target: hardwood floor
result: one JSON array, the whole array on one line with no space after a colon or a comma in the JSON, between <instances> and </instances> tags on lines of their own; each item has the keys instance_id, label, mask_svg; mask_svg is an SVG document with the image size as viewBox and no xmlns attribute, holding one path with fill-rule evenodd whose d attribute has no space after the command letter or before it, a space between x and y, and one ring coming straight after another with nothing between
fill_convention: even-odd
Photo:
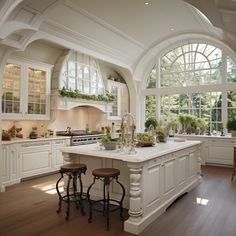
<instances>
[{"instance_id":1,"label":"hardwood floor","mask_svg":"<svg viewBox=\"0 0 236 236\"><path fill-rule=\"evenodd\" d=\"M55 235L60 236L70 235L89 236L128 236L133 235L123 231L123 224L120 220L118 212L111 213L111 230L106 232L105 219L100 213L95 213L93 222L89 225L87 222L88 213L84 216L72 205L71 216L67 223L64 218L65 207L59 215L56 212L58 204L58 198L55 192L55 182L59 175L53 175L27 181L21 183L7 188L5 193L0 193L0 236L22 235L33 236L42 235L51 236ZM233 183L230 182L232 169L228 168L212 167L203 167L203 181L198 187L178 200L160 217L141 233L141 236L221 236L236 236L236 177ZM87 205L85 211L88 212ZM126 218L128 216L126 211Z\"/></svg>"}]
</instances>

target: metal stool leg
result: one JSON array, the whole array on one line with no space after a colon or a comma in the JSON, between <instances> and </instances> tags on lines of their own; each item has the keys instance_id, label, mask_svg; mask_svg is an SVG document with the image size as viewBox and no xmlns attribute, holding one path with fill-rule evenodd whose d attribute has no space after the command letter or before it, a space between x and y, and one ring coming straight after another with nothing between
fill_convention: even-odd
<instances>
[{"instance_id":1,"label":"metal stool leg","mask_svg":"<svg viewBox=\"0 0 236 236\"><path fill-rule=\"evenodd\" d=\"M79 209L79 205L77 199L78 198L77 195L77 173L73 173L73 180L72 178L73 184L73 192L75 204L77 209Z\"/></svg>"},{"instance_id":2,"label":"metal stool leg","mask_svg":"<svg viewBox=\"0 0 236 236\"><path fill-rule=\"evenodd\" d=\"M95 181L96 177L94 177L93 183L90 185L87 191L87 197L89 205L89 215L88 222L91 223L92 221L92 202L90 198L90 191L92 187L95 183Z\"/></svg>"},{"instance_id":3,"label":"metal stool leg","mask_svg":"<svg viewBox=\"0 0 236 236\"><path fill-rule=\"evenodd\" d=\"M118 176L115 178L117 183L121 186L123 194L122 193L122 197L120 201L120 214L121 220L124 220L123 215L123 202L125 195L125 189L123 185L118 181Z\"/></svg>"},{"instance_id":4,"label":"metal stool leg","mask_svg":"<svg viewBox=\"0 0 236 236\"><path fill-rule=\"evenodd\" d=\"M79 178L80 186L79 201L80 209L82 213L82 215L86 215L85 214L84 208L82 195L83 193L83 188L81 176L81 173L79 173L78 178Z\"/></svg>"},{"instance_id":5,"label":"metal stool leg","mask_svg":"<svg viewBox=\"0 0 236 236\"><path fill-rule=\"evenodd\" d=\"M58 203L59 207L57 211L58 214L61 210L61 207L62 197L59 190L58 186L60 182L63 177L63 173L61 172L60 171L61 175L61 176L58 180L56 184L56 189L59 199L59 205Z\"/></svg>"},{"instance_id":6,"label":"metal stool leg","mask_svg":"<svg viewBox=\"0 0 236 236\"><path fill-rule=\"evenodd\" d=\"M72 178L71 174L68 174L68 179L69 177L67 185L67 208L66 215L65 219L68 220L69 219L70 209L70 196L69 191L70 183Z\"/></svg>"},{"instance_id":7,"label":"metal stool leg","mask_svg":"<svg viewBox=\"0 0 236 236\"><path fill-rule=\"evenodd\" d=\"M106 216L107 226L107 230L109 230L109 214L110 208L109 210L110 203L109 188L110 183L110 179L109 177L105 177L104 180L105 189L104 194L105 196L105 191L107 195L106 198L106 202L105 200L106 204Z\"/></svg>"}]
</instances>

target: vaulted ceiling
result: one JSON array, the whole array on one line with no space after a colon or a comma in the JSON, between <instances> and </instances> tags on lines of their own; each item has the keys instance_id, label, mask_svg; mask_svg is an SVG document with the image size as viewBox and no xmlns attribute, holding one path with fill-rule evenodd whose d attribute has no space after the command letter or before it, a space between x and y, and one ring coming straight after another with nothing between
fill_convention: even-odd
<instances>
[{"instance_id":1,"label":"vaulted ceiling","mask_svg":"<svg viewBox=\"0 0 236 236\"><path fill-rule=\"evenodd\" d=\"M132 72L143 56L155 46L162 42L175 36L193 33L194 34L205 35L219 40L224 42L236 52L236 29L234 26L236 22L236 1L230 0L149 0L146 6L144 0L45 0L2 0L0 3L0 42L2 46L7 46L14 49L20 50L24 50L27 45L32 42L39 39L45 39L66 48L79 50L85 53L128 69ZM198 9L205 15L202 15L197 9Z\"/></svg>"}]
</instances>

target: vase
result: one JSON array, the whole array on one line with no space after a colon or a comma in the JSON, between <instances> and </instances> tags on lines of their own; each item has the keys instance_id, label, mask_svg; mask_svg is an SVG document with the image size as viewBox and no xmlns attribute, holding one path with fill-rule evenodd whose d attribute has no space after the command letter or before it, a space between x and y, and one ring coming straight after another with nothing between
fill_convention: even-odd
<instances>
[{"instance_id":1,"label":"vase","mask_svg":"<svg viewBox=\"0 0 236 236\"><path fill-rule=\"evenodd\" d=\"M115 150L116 148L116 142L115 141L112 141L108 142L103 142L103 144L106 150Z\"/></svg>"},{"instance_id":2,"label":"vase","mask_svg":"<svg viewBox=\"0 0 236 236\"><path fill-rule=\"evenodd\" d=\"M231 135L232 137L236 137L236 130L231 130Z\"/></svg>"}]
</instances>

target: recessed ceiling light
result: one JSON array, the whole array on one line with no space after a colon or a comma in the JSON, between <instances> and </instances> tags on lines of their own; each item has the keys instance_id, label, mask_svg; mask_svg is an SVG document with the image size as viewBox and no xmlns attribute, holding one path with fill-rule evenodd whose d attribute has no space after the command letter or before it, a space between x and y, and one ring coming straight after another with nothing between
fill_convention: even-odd
<instances>
[{"instance_id":1,"label":"recessed ceiling light","mask_svg":"<svg viewBox=\"0 0 236 236\"><path fill-rule=\"evenodd\" d=\"M174 31L174 28L170 28L171 31Z\"/></svg>"},{"instance_id":2,"label":"recessed ceiling light","mask_svg":"<svg viewBox=\"0 0 236 236\"><path fill-rule=\"evenodd\" d=\"M150 4L150 2L146 2L144 3L146 6Z\"/></svg>"}]
</instances>

